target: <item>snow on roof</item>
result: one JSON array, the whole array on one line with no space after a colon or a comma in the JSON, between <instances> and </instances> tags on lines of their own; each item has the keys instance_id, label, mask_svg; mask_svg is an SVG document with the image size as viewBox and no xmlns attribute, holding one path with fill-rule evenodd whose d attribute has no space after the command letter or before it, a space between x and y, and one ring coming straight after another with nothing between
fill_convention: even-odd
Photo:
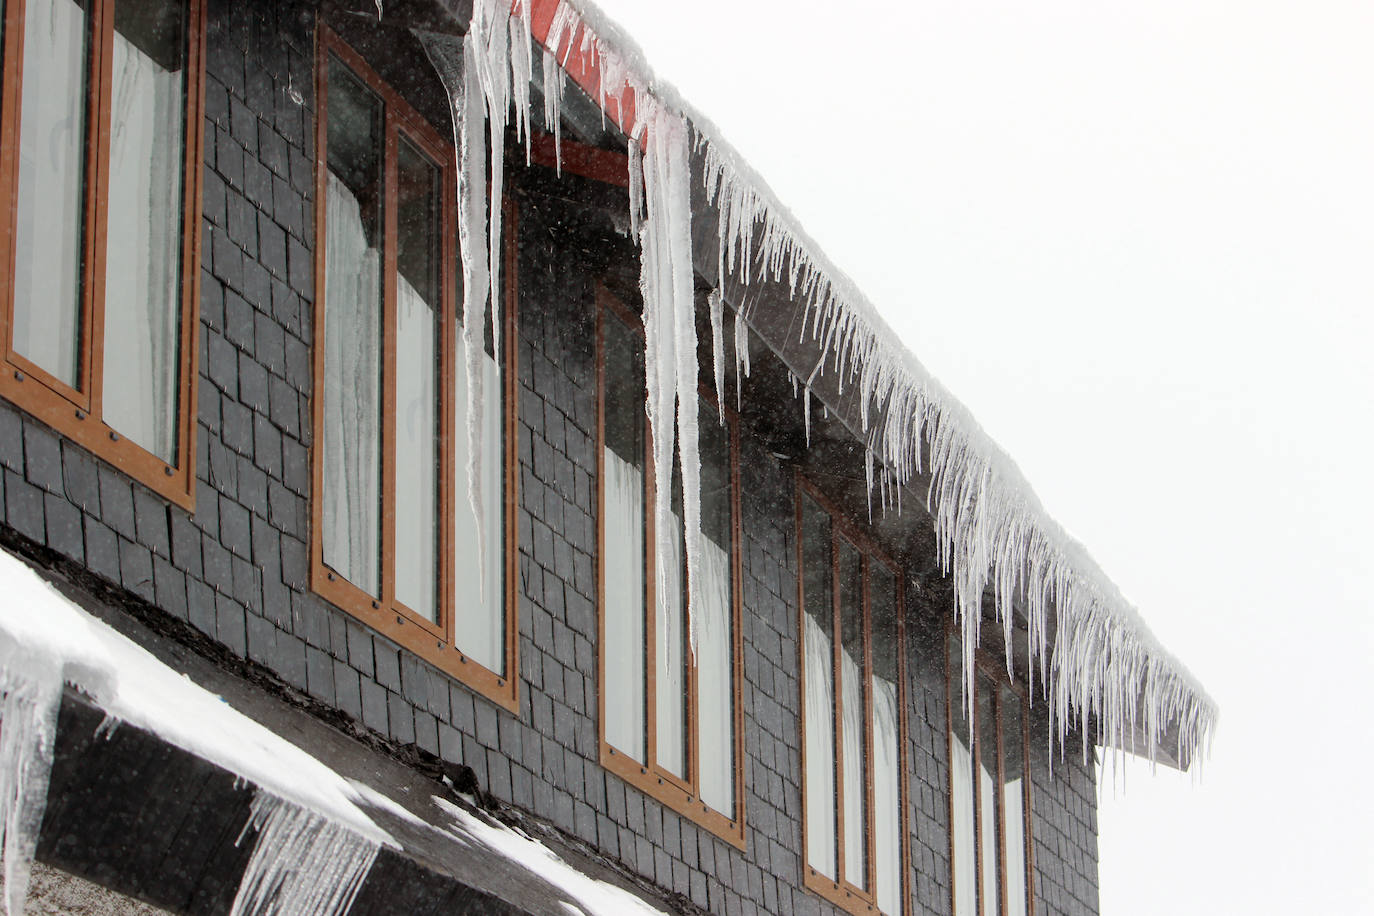
<instances>
[{"instance_id":1,"label":"snow on roof","mask_svg":"<svg viewBox=\"0 0 1374 916\"><path fill-rule=\"evenodd\" d=\"M1079 543L1049 516L1012 460L905 347L861 289L830 260L771 189L704 116L655 75L634 43L589 0L476 0L461 67L439 68L453 95L466 183L461 182L465 271L479 270L490 254L482 212L482 112L502 124L514 104L517 134L529 138L533 42L542 45L545 112L556 112L563 81L550 79L557 67L599 105L630 140L631 222L641 244L650 422L656 444L655 465L672 460L675 432L684 471L689 589L692 585L696 498L690 479L696 463L696 367L692 291L691 220L689 185L701 188L718 215L720 285L727 290L772 283L791 290L787 303L765 307L791 311L784 325L810 339L817 356L800 378L808 395L820 379L857 399L870 488L886 494L929 477L928 502L945 571L953 577L965 656L965 683L970 685L985 590L991 592L1009 650L1018 609L1024 609L1028 653L1050 700L1050 716L1062 741L1071 726L1095 727L1098 743L1188 765L1209 742L1218 713L1215 704L1184 666L1160 645L1137 611ZM736 296L736 334L778 318L756 313L760 301ZM488 217L499 227L500 169L495 169ZM718 381L722 317L713 300L712 327ZM490 131L492 163L502 162L502 129ZM700 56L702 67L720 66L709 54Z\"/></svg>"}]
</instances>

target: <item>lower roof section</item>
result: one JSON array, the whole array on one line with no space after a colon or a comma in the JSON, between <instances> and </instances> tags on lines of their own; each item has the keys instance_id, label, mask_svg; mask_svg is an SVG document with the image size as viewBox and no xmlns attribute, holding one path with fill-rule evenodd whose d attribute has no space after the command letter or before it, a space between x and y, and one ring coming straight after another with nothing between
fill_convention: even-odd
<instances>
[{"instance_id":1,"label":"lower roof section","mask_svg":"<svg viewBox=\"0 0 1374 916\"><path fill-rule=\"evenodd\" d=\"M0 785L17 804L18 842L7 846L5 866L20 901L30 858L172 912L252 914L289 899L298 913L421 914L483 913L564 916L568 913L661 913L684 911L547 825L491 806L469 771L434 759L418 759L420 772L396 758L423 755L417 748L377 748L354 739L276 694L284 689L265 673L246 678L211 662L176 639L159 635L50 568L43 571L62 592L18 559L0 549L0 649L5 759ZM246 749L258 766L243 766L244 757L186 736L211 732ZM142 701L132 684L154 682L159 690ZM302 780L316 783L317 794L301 793ZM59 680L44 684L44 670ZM193 721L175 721L190 710Z\"/></svg>"}]
</instances>

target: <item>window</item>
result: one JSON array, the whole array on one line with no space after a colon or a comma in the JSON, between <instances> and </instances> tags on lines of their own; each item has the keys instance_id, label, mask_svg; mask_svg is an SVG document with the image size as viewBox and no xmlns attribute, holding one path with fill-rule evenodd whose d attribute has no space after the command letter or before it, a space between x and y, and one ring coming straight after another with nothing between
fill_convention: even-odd
<instances>
[{"instance_id":1,"label":"window","mask_svg":"<svg viewBox=\"0 0 1374 916\"><path fill-rule=\"evenodd\" d=\"M604 291L599 289L599 552L601 592L599 645L601 760L606 768L737 846L743 846L742 746L739 680L741 667L737 447L737 433L732 415L724 428L716 422L717 407L703 398L700 416L702 562L699 607L690 608L697 630L696 653L691 651L680 467L673 470L671 506L677 524L657 544L651 533L655 487L645 409L644 347L640 320Z\"/></svg>"},{"instance_id":2,"label":"window","mask_svg":"<svg viewBox=\"0 0 1374 916\"><path fill-rule=\"evenodd\" d=\"M513 438L513 243L506 244L505 373L499 370L490 323L483 331L485 346L470 374L460 339L455 218L454 150L348 47L323 27L320 38L317 201L317 268L314 475L312 579L316 591L402 645L511 709L518 709L512 566L514 528L509 516L515 485L508 444ZM471 510L468 483L468 375L479 381L481 518Z\"/></svg>"},{"instance_id":3,"label":"window","mask_svg":"<svg viewBox=\"0 0 1374 916\"><path fill-rule=\"evenodd\" d=\"M189 509L194 495L194 364L198 285L199 196L203 36L201 0L10 0L3 4L3 100L0 121L0 245L5 267L0 272L0 394L117 466L164 497Z\"/></svg>"},{"instance_id":4,"label":"window","mask_svg":"<svg viewBox=\"0 0 1374 916\"><path fill-rule=\"evenodd\" d=\"M806 852L805 886L853 913L906 913L906 800L904 755L905 715L902 581L895 566L870 547L809 485L798 479L798 530L803 732L803 841Z\"/></svg>"},{"instance_id":5,"label":"window","mask_svg":"<svg viewBox=\"0 0 1374 916\"><path fill-rule=\"evenodd\" d=\"M961 641L950 629L947 670L950 767L952 890L955 916L1024 916L1031 912L1033 899L1027 838L1030 830L1030 789L1026 749L1028 745L1026 702L1018 687L1008 680L1004 667L980 651L976 655L971 723L968 718Z\"/></svg>"}]
</instances>

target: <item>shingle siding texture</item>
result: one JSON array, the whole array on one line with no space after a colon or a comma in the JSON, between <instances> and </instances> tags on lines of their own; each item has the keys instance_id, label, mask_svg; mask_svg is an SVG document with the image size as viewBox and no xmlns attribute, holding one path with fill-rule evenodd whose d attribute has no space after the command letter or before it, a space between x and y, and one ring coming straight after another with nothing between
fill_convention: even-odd
<instances>
[{"instance_id":1,"label":"shingle siding texture","mask_svg":"<svg viewBox=\"0 0 1374 916\"><path fill-rule=\"evenodd\" d=\"M313 276L314 14L306 3L209 0L195 514L168 505L105 464L0 400L0 503L4 524L156 604L303 691L397 741L412 742L473 769L487 790L616 857L646 877L716 913L830 913L833 907L802 889L796 558L792 472L742 436L743 587L746 849L742 852L604 771L597 762L596 401L592 280L571 253L521 252L518 348L518 581L520 714L498 708L309 592L309 473ZM947 749L940 622L923 613L912 628L908 657L910 884L915 914L949 914ZM1035 716L1034 847L1038 914L1097 913L1096 809L1093 770L1073 751L1049 770L1043 716Z\"/></svg>"}]
</instances>

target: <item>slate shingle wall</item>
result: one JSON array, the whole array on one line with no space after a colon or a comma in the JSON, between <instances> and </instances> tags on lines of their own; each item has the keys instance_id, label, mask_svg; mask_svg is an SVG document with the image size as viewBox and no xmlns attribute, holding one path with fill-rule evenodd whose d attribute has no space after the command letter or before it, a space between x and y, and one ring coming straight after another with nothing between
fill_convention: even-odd
<instances>
[{"instance_id":1,"label":"slate shingle wall","mask_svg":"<svg viewBox=\"0 0 1374 916\"><path fill-rule=\"evenodd\" d=\"M796 565L792 474L745 436L742 449L746 850L741 852L600 768L596 727L595 376L591 275L574 261L526 246L520 262L518 579L520 716L499 709L309 592L309 469L313 286L313 12L306 2L209 2L195 514L171 506L0 400L0 507L4 524L150 601L375 731L469 765L492 794L552 822L704 908L723 914L832 912L831 906L802 889ZM941 624L928 615L913 622L908 657L910 876L914 913L949 913L947 766ZM1096 914L1096 816L1093 772L1072 750L1050 777L1039 716L1034 794L1038 913Z\"/></svg>"}]
</instances>

